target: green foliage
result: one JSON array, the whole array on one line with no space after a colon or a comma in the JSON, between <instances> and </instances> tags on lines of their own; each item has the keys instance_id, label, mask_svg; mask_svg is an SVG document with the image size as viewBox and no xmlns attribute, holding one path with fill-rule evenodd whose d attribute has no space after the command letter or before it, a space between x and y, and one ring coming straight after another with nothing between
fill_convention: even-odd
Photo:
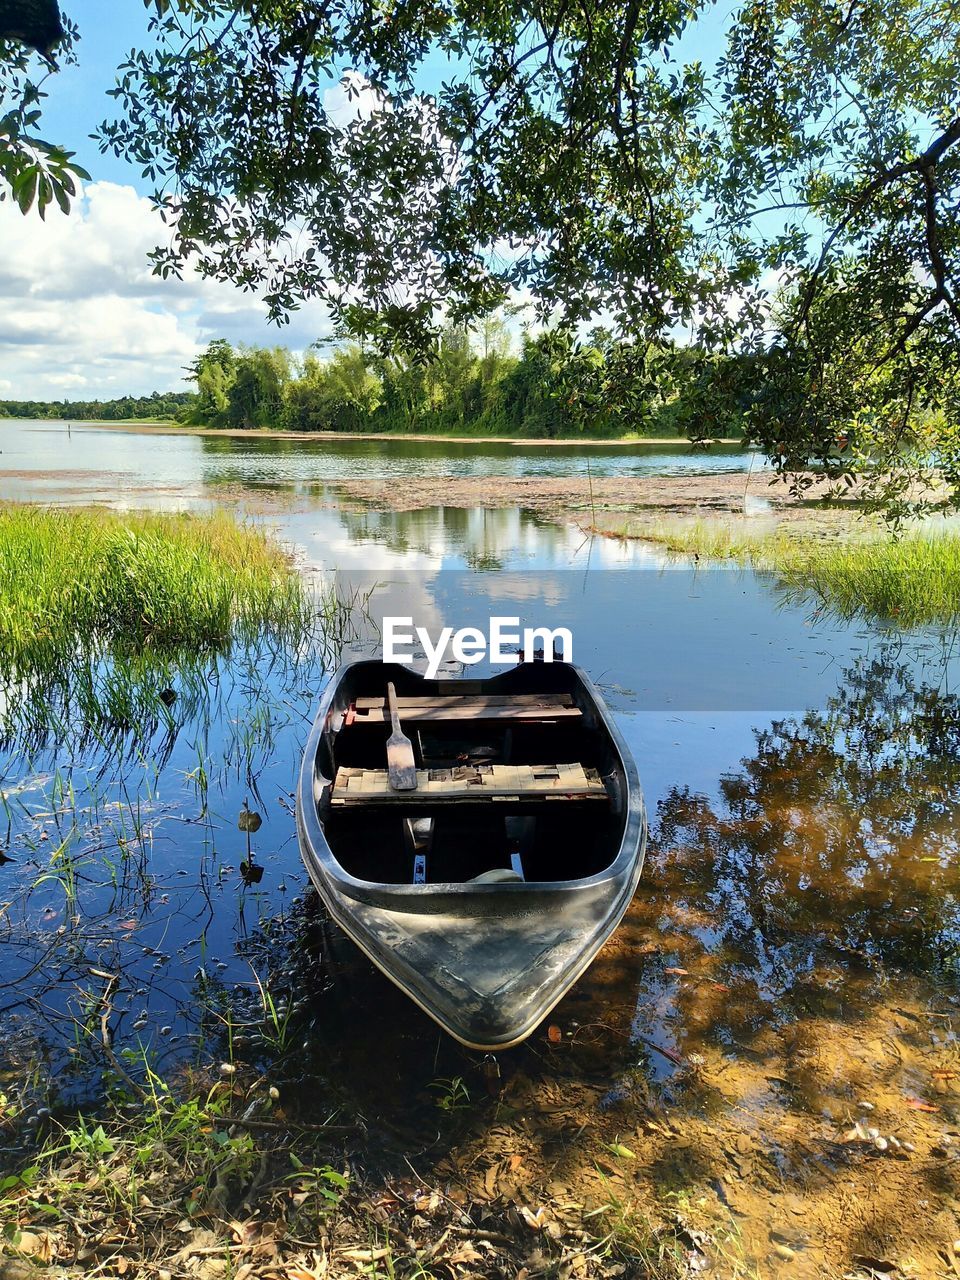
<instances>
[{"instance_id":1,"label":"green foliage","mask_svg":"<svg viewBox=\"0 0 960 1280\"><path fill-rule=\"evenodd\" d=\"M62 28L56 6L44 6L50 11L33 15L13 12L14 6L6 2L0 10L0 201L11 198L25 215L35 208L42 219L53 202L66 214L77 191L77 180L90 178L88 173L73 161L73 153L43 139L37 132L41 118L42 82L34 78L42 62L48 71L57 67L50 54L54 47L61 62L75 63L73 47L78 35L75 27L67 22ZM21 12L29 7L21 4Z\"/></svg>"},{"instance_id":2,"label":"green foliage","mask_svg":"<svg viewBox=\"0 0 960 1280\"><path fill-rule=\"evenodd\" d=\"M349 1178L328 1164L317 1166L309 1166L291 1151L288 1156L295 1172L287 1176L287 1181L293 1185L296 1214L304 1220L310 1220L314 1224L338 1206L350 1187Z\"/></svg>"},{"instance_id":3,"label":"green foliage","mask_svg":"<svg viewBox=\"0 0 960 1280\"><path fill-rule=\"evenodd\" d=\"M701 437L739 434L748 398L742 387L749 375L740 369L750 359L697 356L689 349L662 344L639 347L598 330L581 342L560 330L524 338L519 357L509 354L509 337L503 321L493 316L471 332L460 326L447 326L434 359L427 361L398 353L386 356L349 342L322 360L311 350L299 364L278 350L234 349L219 339L191 366L199 393L182 418L195 425L229 428L260 426L308 431L432 432L451 434L496 434L535 437L648 435L689 431ZM711 395L704 390L712 378Z\"/></svg>"},{"instance_id":4,"label":"green foliage","mask_svg":"<svg viewBox=\"0 0 960 1280\"><path fill-rule=\"evenodd\" d=\"M468 1109L472 1105L469 1090L461 1076L447 1078L439 1078L431 1082L429 1087L437 1092L435 1101L438 1108L450 1114Z\"/></svg>"},{"instance_id":5,"label":"green foliage","mask_svg":"<svg viewBox=\"0 0 960 1280\"><path fill-rule=\"evenodd\" d=\"M788 474L814 465L844 486L865 475L865 496L896 520L923 506L960 506L960 120L957 103L960 28L953 1L751 0L733 11L691 0L572 2L456 7L434 0L389 7L280 0L148 0L149 38L123 65L115 91L120 117L100 127L100 148L128 159L156 184L155 200L172 232L153 260L164 277L194 269L263 295L271 318L283 322L306 299L321 298L362 346L303 392L291 415L342 430L381 413L386 422L474 421L479 382L455 335L521 293L532 299L538 321L561 329L529 354L543 375L530 380L526 368L501 392L552 435L577 425L612 432L646 414L649 349L668 346L682 327L697 335L691 367L704 392L699 408L675 401L677 425L697 439L737 402L750 436ZM0 185L27 208L68 207L77 169L68 154L36 137L41 89L32 81L28 46L0 45L0 91L13 102L0 122ZM219 416L232 425L271 425L286 407L282 359L276 352L245 353L232 374L213 362L199 377L203 421ZM614 353L570 337L602 315L623 342ZM914 481L934 469L945 483L940 493L918 492ZM419 360L430 351L443 363L442 386ZM386 363L380 370L363 365L368 343ZM686 61L690 44L719 54ZM485 387L481 409L490 419L495 398ZM440 88L425 87L444 58ZM497 382L496 348L483 356ZM60 48L70 58L74 33L69 28Z\"/></svg>"},{"instance_id":6,"label":"green foliage","mask_svg":"<svg viewBox=\"0 0 960 1280\"><path fill-rule=\"evenodd\" d=\"M0 417L49 420L56 419L79 421L113 421L170 419L188 412L195 398L191 392L154 392L148 396L127 396L112 400L72 401L24 401L0 400Z\"/></svg>"},{"instance_id":7,"label":"green foliage","mask_svg":"<svg viewBox=\"0 0 960 1280\"><path fill-rule=\"evenodd\" d=\"M207 275L262 290L273 318L284 320L305 298L324 297L351 331L384 353L435 348L443 324L487 316L502 300L525 291L543 320L575 333L601 315L632 344L620 352L628 366L684 327L696 331L705 397L725 405L746 367L711 364L704 352L751 354L754 373L734 393L749 400L749 432L784 471L815 464L837 479L867 472L873 498L899 518L916 502L909 483L919 468L941 467L948 503L960 504L960 218L959 26L953 0L865 4L834 0L754 0L733 10L679 0L657 5L615 0L603 6L559 0L537 5L452 7L437 0L379 10L356 0L337 6L254 0L239 9L220 0L151 0L155 44L123 65L116 93L121 116L101 128L101 145L145 168L175 232L154 257L160 274L178 274L195 261ZM538 351L550 379L516 379L512 396L556 422L538 402L545 380L559 380L559 401L584 421L607 419L610 385L639 379L588 349L562 357L549 347ZM399 420L430 393L403 367L383 379L388 416ZM677 420L694 434L714 432L709 411ZM334 115L329 92L340 67L347 111ZM427 63L446 56L440 88L426 91ZM687 61L690 44L719 55Z\"/></svg>"},{"instance_id":8,"label":"green foliage","mask_svg":"<svg viewBox=\"0 0 960 1280\"><path fill-rule=\"evenodd\" d=\"M820 610L841 618L894 623L900 629L934 624L955 626L960 618L960 536L952 532L912 533L898 539L878 534L842 541L826 541L805 535L791 537L784 533L751 534L717 523L694 522L651 529L640 535L677 553L709 559L730 559L773 574L792 596L815 600Z\"/></svg>"},{"instance_id":9,"label":"green foliage","mask_svg":"<svg viewBox=\"0 0 960 1280\"><path fill-rule=\"evenodd\" d=\"M79 656L109 651L168 650L181 646L204 648L227 643L237 628L249 634L270 626L280 631L301 625L306 608L302 593L280 550L260 532L237 524L225 514L201 518L178 515L119 515L97 511L11 507L0 509L0 668L5 680L25 679L75 665Z\"/></svg>"}]
</instances>

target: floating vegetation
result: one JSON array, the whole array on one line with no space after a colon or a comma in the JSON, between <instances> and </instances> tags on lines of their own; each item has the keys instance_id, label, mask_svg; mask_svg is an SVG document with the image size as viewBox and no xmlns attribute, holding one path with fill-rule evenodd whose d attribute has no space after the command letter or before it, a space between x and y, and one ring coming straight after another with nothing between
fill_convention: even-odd
<instances>
[{"instance_id":1,"label":"floating vegetation","mask_svg":"<svg viewBox=\"0 0 960 1280\"><path fill-rule=\"evenodd\" d=\"M960 534L915 532L898 539L879 534L833 541L778 532L753 534L719 523L697 522L664 526L646 532L641 536L679 554L713 560L732 560L758 570L772 572L791 593L814 596L825 611L842 619L882 620L907 628L936 624L954 624L960 617Z\"/></svg>"}]
</instances>

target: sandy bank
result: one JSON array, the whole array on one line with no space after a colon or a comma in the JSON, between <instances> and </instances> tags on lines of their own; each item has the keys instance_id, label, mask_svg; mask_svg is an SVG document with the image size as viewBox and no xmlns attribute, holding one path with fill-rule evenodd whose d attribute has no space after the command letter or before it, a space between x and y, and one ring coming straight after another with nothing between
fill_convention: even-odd
<instances>
[{"instance_id":1,"label":"sandy bank","mask_svg":"<svg viewBox=\"0 0 960 1280\"><path fill-rule=\"evenodd\" d=\"M142 434L170 434L269 440L329 441L336 442L359 440L388 442L401 441L459 444L500 444L521 447L580 447L615 448L653 446L672 446L691 449L698 447L683 438L673 437L574 438L520 437L473 435L444 435L433 433L320 432L286 431L267 429L221 429L183 426L172 423L153 423L134 421L69 421L72 427ZM61 423L66 427L68 419L40 419L12 420L7 421L27 421L38 424ZM738 439L717 438L709 444L734 446L743 443Z\"/></svg>"}]
</instances>

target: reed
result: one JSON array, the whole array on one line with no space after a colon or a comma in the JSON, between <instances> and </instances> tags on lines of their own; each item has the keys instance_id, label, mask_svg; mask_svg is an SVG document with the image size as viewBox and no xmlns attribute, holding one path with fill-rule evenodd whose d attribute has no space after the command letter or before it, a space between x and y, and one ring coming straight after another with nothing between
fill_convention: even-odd
<instances>
[{"instance_id":1,"label":"reed","mask_svg":"<svg viewBox=\"0 0 960 1280\"><path fill-rule=\"evenodd\" d=\"M110 650L121 652L163 651L181 647L200 649L220 646L238 632L250 634L266 629L281 633L295 633L306 624L307 606L303 591L281 550L262 532L220 513L202 517L160 514L120 514L102 510L61 510L11 505L0 510L0 663L6 675L21 676L77 661L77 655Z\"/></svg>"},{"instance_id":2,"label":"reed","mask_svg":"<svg viewBox=\"0 0 960 1280\"><path fill-rule=\"evenodd\" d=\"M699 522L686 525L671 525L644 532L643 536L675 553L714 561L731 560L772 574L793 597L813 598L824 612L843 619L881 620L906 628L928 625L955 625L960 619L960 533L915 531L896 539L882 533L825 542L807 535L791 536L782 532L748 534L714 523Z\"/></svg>"}]
</instances>

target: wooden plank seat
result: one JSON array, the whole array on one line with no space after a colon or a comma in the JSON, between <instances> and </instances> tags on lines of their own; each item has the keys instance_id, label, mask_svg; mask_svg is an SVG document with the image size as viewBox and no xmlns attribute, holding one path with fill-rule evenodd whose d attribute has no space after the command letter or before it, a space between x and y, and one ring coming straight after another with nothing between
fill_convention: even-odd
<instances>
[{"instance_id":1,"label":"wooden plank seat","mask_svg":"<svg viewBox=\"0 0 960 1280\"><path fill-rule=\"evenodd\" d=\"M570 694L549 694L493 695L486 696L456 695L410 696L398 698L398 709L402 723L416 723L463 720L476 721L550 721L582 718L582 713ZM384 697L370 696L357 698L346 713L345 724L381 724L389 722L389 714Z\"/></svg>"},{"instance_id":2,"label":"wooden plank seat","mask_svg":"<svg viewBox=\"0 0 960 1280\"><path fill-rule=\"evenodd\" d=\"M564 764L524 765L484 764L417 770L417 790L398 791L391 789L387 770L340 766L337 772L330 798L332 806L379 804L433 805L439 803L457 803L520 801L601 800L609 798L605 786L596 770L577 763Z\"/></svg>"}]
</instances>

